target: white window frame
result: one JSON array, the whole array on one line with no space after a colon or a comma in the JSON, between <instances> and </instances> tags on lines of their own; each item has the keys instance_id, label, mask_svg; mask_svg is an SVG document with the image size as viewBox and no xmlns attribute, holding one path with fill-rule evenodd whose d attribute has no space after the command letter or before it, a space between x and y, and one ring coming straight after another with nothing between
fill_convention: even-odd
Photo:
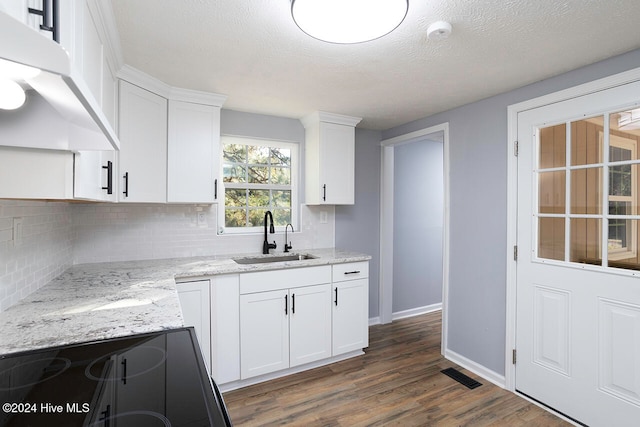
<instances>
[{"instance_id":1,"label":"white window frame","mask_svg":"<svg viewBox=\"0 0 640 427\"><path fill-rule=\"evenodd\" d=\"M300 165L299 144L295 142L226 135L222 135L220 143L220 175L219 179L221 191L218 206L218 235L256 234L264 232L263 225L250 227L226 227L225 222L225 214L226 188L252 188L253 184L247 183L230 185L224 182L224 156L223 152L225 144L237 144L291 149L290 181L291 197L291 223L295 231L299 230L298 224L299 210L298 200L299 186L299 175ZM282 185L274 185L266 187L270 189L280 190L285 189ZM276 231L284 231L286 225L282 226L276 226ZM260 185L260 189L265 189L265 185Z\"/></svg>"}]
</instances>

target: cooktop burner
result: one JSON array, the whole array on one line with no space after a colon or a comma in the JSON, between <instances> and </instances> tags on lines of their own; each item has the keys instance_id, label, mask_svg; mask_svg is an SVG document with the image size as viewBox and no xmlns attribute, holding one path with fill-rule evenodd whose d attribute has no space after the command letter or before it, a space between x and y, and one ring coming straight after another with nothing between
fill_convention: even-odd
<instances>
[{"instance_id":1,"label":"cooktop burner","mask_svg":"<svg viewBox=\"0 0 640 427\"><path fill-rule=\"evenodd\" d=\"M215 385L209 378L192 327L76 345L71 345L4 356L0 356L0 427L48 426L155 427L186 425L207 427L231 425L220 394Z\"/></svg>"}]
</instances>

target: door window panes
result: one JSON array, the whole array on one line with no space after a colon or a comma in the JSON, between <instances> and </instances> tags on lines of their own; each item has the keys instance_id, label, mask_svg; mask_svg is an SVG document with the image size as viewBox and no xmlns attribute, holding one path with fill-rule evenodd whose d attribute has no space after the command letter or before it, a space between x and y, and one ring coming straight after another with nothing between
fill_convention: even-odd
<instances>
[{"instance_id":1,"label":"door window panes","mask_svg":"<svg viewBox=\"0 0 640 427\"><path fill-rule=\"evenodd\" d=\"M538 183L537 220L538 228L536 249L537 258L625 269L640 269L638 250L640 212L638 205L640 186L638 145L640 141L640 109L629 108L624 110L540 128L538 132L538 167L534 172Z\"/></svg>"}]
</instances>

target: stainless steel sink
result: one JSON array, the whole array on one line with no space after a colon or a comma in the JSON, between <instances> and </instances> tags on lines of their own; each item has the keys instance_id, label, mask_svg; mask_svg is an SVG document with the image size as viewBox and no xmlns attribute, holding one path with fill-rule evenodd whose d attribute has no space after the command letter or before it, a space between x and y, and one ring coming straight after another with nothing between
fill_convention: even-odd
<instances>
[{"instance_id":1,"label":"stainless steel sink","mask_svg":"<svg viewBox=\"0 0 640 427\"><path fill-rule=\"evenodd\" d=\"M233 262L234 261L239 264L255 264L270 263L290 261L299 261L318 258L308 254L293 254L289 255L267 256L269 255L254 257L233 258Z\"/></svg>"}]
</instances>

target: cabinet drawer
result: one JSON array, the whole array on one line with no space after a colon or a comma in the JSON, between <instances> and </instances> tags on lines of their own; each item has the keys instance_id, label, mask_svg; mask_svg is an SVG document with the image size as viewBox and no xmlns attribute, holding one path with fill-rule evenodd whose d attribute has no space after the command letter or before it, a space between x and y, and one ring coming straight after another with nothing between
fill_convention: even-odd
<instances>
[{"instance_id":1,"label":"cabinet drawer","mask_svg":"<svg viewBox=\"0 0 640 427\"><path fill-rule=\"evenodd\" d=\"M339 282L364 278L368 278L368 269L369 263L366 261L362 262L348 263L341 264L337 264L333 265L333 282Z\"/></svg>"},{"instance_id":2,"label":"cabinet drawer","mask_svg":"<svg viewBox=\"0 0 640 427\"><path fill-rule=\"evenodd\" d=\"M265 271L246 273L240 274L240 294L245 294L297 287L307 286L327 283L331 283L331 266L316 266L314 267L296 268L280 270Z\"/></svg>"}]
</instances>

